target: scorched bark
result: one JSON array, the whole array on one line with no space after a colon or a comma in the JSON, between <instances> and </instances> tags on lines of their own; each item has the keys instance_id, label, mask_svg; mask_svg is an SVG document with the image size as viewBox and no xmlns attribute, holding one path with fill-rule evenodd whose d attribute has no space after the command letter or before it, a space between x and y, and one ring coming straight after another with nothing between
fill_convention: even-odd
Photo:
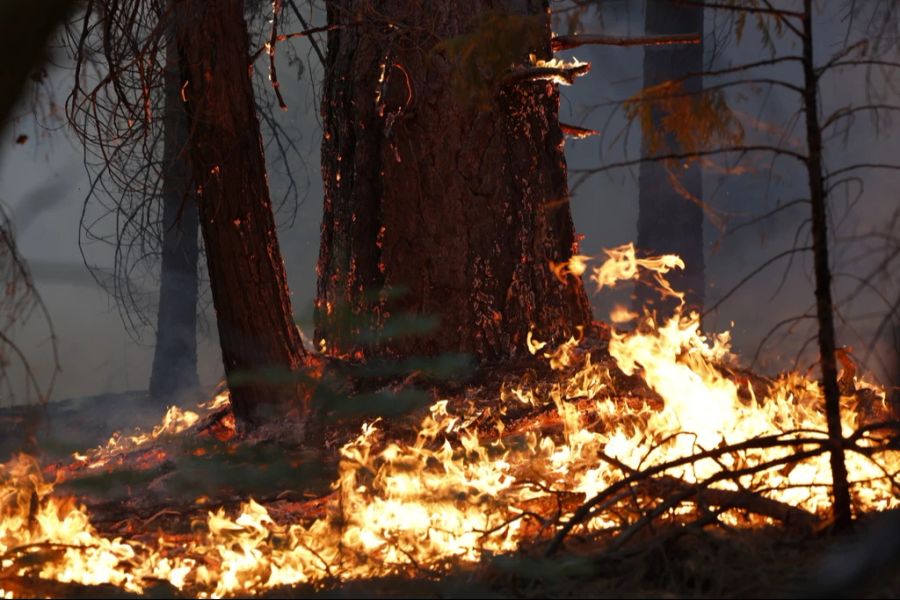
<instances>
[{"instance_id":1,"label":"scorched bark","mask_svg":"<svg viewBox=\"0 0 900 600\"><path fill-rule=\"evenodd\" d=\"M544 59L551 58L548 2L463 0L424 3L411 0L391 0L374 4L364 0L335 0L327 2L328 24L338 26L329 32L323 104L324 132L322 156L325 202L318 270L317 336L333 354L431 355L462 351L483 360L501 359L525 350L529 329L541 340L561 340L592 319L581 279L570 274L563 283L552 275L550 262L566 262L577 249L569 203L562 135L558 121L559 94L553 82L522 79L507 85L495 80L486 106L451 86L456 66L445 42L473 32L479 19L500 10L513 17L536 17L541 33L535 45L522 50L516 61L527 64L529 51ZM376 346L362 336L404 315L437 317L439 325L426 334L389 337Z\"/></svg>"},{"instance_id":2,"label":"scorched bark","mask_svg":"<svg viewBox=\"0 0 900 600\"><path fill-rule=\"evenodd\" d=\"M178 41L183 57L183 90L190 126L190 156L197 197L222 354L235 417L244 424L256 424L295 409L305 415L307 407L300 385L289 375L303 367L306 357L293 317L286 277L275 231L258 120L250 78L248 37L241 0L200 1L182 0L177 3Z\"/></svg>"}]
</instances>

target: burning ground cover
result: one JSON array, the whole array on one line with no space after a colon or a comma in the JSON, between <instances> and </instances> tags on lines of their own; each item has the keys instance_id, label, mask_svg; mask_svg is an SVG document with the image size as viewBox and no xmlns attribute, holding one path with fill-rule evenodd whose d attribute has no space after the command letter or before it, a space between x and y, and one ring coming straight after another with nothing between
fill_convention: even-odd
<instances>
[{"instance_id":1,"label":"burning ground cover","mask_svg":"<svg viewBox=\"0 0 900 600\"><path fill-rule=\"evenodd\" d=\"M808 536L828 526L831 477L827 429L819 385L804 375L789 372L770 380L742 370L730 350L728 333L709 337L701 333L698 316L679 314L664 323L620 309L616 321L633 322L630 332L599 327L553 349L535 331L528 344L540 366L506 372L496 384L472 385L440 398L410 419L370 420L337 446L338 463L329 491L314 498L274 490L241 500L195 492L190 503L166 506L167 486L185 465L241 450L227 411L227 392L195 412L171 410L159 426L148 434L119 435L94 450L78 453L70 463L42 468L34 457L21 455L0 467L0 583L4 595L25 595L39 583L109 584L127 592L143 593L163 582L179 593L209 597L256 594L287 586L327 587L376 578L426 579L478 568L507 555L535 559L552 555L616 557L650 539L674 538L698 530L796 531ZM900 461L884 390L858 376L847 357L842 379L843 425L852 493L857 514L888 510L898 505L897 472ZM648 274L665 294L680 296L666 282L665 273L682 265L677 257L638 259L630 245L608 251L606 261L594 268L584 256L553 270L585 273L601 288ZM129 466L152 472L151 482L136 482L127 498L89 508L53 489ZM102 518L112 513L156 491L156 511L145 518ZM276 444L289 473L310 457Z\"/></svg>"}]
</instances>

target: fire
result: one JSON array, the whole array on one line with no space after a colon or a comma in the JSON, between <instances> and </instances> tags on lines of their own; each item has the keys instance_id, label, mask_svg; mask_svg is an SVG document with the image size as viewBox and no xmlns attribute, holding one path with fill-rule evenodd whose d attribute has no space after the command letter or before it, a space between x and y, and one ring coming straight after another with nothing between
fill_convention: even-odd
<instances>
[{"instance_id":1,"label":"fire","mask_svg":"<svg viewBox=\"0 0 900 600\"><path fill-rule=\"evenodd\" d=\"M763 386L739 377L728 334L703 335L697 314L678 314L663 324L644 314L631 332L612 332L607 356L592 356L576 336L554 349L528 335L531 354L541 353L558 377L542 384L508 383L502 390L498 414L444 400L433 404L409 442L386 440L378 421L364 425L358 437L342 448L339 471L325 515L302 522L278 522L264 505L250 500L234 515L219 507L187 540L160 535L154 545L103 536L92 526L87 513L74 502L54 497L35 460L23 455L0 467L0 572L82 583L109 583L137 593L161 578L186 593L207 597L250 594L303 582L321 586L358 578L435 573L547 539L572 518L579 503L605 493L610 498L579 526L582 533L599 539L627 541L629 527L654 510L660 519L686 518L702 509L691 493L704 488L723 494L743 490L822 518L829 506L830 472L827 451L816 451L827 439L819 384L793 372ZM844 395L844 431L861 450L846 453L857 510L884 510L898 505L890 476L900 465L900 453L878 447L878 439L862 432L855 404L860 393L884 403L884 391L851 375L853 392ZM665 272L684 265L676 256L637 258L631 244L607 251L607 260L589 275L602 288L649 273L663 292L679 296L665 281ZM501 414L524 404L540 414L554 415L559 428L507 428ZM660 399L635 401L620 391L612 369L641 379ZM198 419L196 413L171 413L146 439L171 434ZM773 518L724 507L719 518L731 525L757 525ZM644 483L674 486L666 495L640 485L639 472L647 473ZM144 437L116 438L115 446L147 443ZM87 456L102 461L109 444ZM681 492L686 501L667 504Z\"/></svg>"},{"instance_id":2,"label":"fire","mask_svg":"<svg viewBox=\"0 0 900 600\"><path fill-rule=\"evenodd\" d=\"M531 54L529 58L532 70L529 74L529 78L534 79L544 79L560 85L572 85L576 77L582 76L589 72L591 67L590 63L587 63L574 58L570 61L566 61L555 57L548 60L540 59L535 55Z\"/></svg>"},{"instance_id":3,"label":"fire","mask_svg":"<svg viewBox=\"0 0 900 600\"><path fill-rule=\"evenodd\" d=\"M137 429L131 435L113 434L105 444L84 453L74 453L73 457L78 465L91 469L99 469L108 465L111 461L164 436L174 436L188 429L199 421L200 417L198 413L188 410L184 410L176 406L170 406L161 422L152 429L148 434ZM228 393L220 393L208 402L202 403L197 407L200 411L211 413L223 408L228 405Z\"/></svg>"},{"instance_id":4,"label":"fire","mask_svg":"<svg viewBox=\"0 0 900 600\"><path fill-rule=\"evenodd\" d=\"M665 295L677 298L683 301L684 294L674 290L665 278L665 274L676 268L683 270L685 266L681 258L672 254L648 258L637 258L634 245L630 243L614 248L605 250L608 258L601 266L594 268L590 276L590 280L596 283L598 292L605 287L612 287L621 281L638 279L641 269L650 271L661 292Z\"/></svg>"}]
</instances>

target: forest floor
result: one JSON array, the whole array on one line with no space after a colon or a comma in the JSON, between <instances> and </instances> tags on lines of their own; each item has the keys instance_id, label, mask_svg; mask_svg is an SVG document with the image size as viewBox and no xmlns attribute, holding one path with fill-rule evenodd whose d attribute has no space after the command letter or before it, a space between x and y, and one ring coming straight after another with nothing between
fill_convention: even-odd
<instances>
[{"instance_id":1,"label":"forest floor","mask_svg":"<svg viewBox=\"0 0 900 600\"><path fill-rule=\"evenodd\" d=\"M610 554L597 539L570 538L563 553L545 557L546 538L527 543L515 554L484 555L479 563L460 565L438 574L358 580L323 589L299 585L267 591L262 597L536 598L653 597L678 598L759 597L898 597L900 586L900 515L863 515L854 532L832 537L825 522L811 532L777 525L744 529L675 521L644 529L628 546ZM38 454L50 481L54 473L66 475L54 493L72 496L85 505L97 530L107 536L149 541L159 535L186 536L216 506L232 512L251 497L264 506L277 523L305 522L322 516L327 509L338 466L338 450L359 432L360 414L352 410L339 410L328 423L323 449L311 452L277 430L238 443L230 437L227 412L209 413L180 433L113 454L102 470L90 471L72 460L72 453L102 446L114 432L127 432L138 426L146 433L161 419L162 407L148 405L146 393L132 392L59 402L43 407L0 408L0 462L19 450ZM553 378L547 364L526 358L520 363L481 372L476 381L452 381L429 387L414 375L388 383L375 379L361 388L378 388L388 400L405 397L404 411L383 420L383 437L390 440L409 439L432 400L450 397L453 404L490 406L499 402L498 388L511 377L539 386ZM2 587L20 596L87 597L124 597L129 595L111 586L83 586L39 580L4 579ZM549 435L558 435L563 427L555 408L522 405L503 410L506 431L537 431ZM660 398L639 379L614 370L616 385L634 400L653 406ZM146 590L149 597L179 597L178 590L163 582ZM403 392L416 383L425 397L411 400ZM493 422L478 423L471 424L485 436L492 436Z\"/></svg>"}]
</instances>

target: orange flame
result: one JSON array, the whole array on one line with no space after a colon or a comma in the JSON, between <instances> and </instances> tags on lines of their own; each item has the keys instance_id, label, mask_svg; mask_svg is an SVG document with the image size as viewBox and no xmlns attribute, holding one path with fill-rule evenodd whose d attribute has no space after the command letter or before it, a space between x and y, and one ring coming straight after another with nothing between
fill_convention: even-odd
<instances>
[{"instance_id":1,"label":"orange flame","mask_svg":"<svg viewBox=\"0 0 900 600\"><path fill-rule=\"evenodd\" d=\"M697 314L680 314L660 325L646 315L635 332L612 333L608 351L620 371L639 377L663 399L662 407L634 406L617 395L609 364L590 355L574 338L552 350L528 334L529 351L542 353L560 377L540 385L508 384L501 392L501 401L554 409L563 429L559 435L539 429L507 431L498 417L494 428L503 435L487 438L478 423L483 411L453 413L447 400L435 403L420 423L414 443L384 441L377 421L364 425L358 437L343 447L334 496L324 516L306 523L278 523L263 505L250 499L235 516L220 508L208 513L205 527L177 543L161 537L151 546L99 535L82 508L54 496L34 459L23 455L0 467L0 569L77 583L108 583L140 593L150 580L166 580L178 589L204 597L256 594L283 585L328 583L430 570L440 572L458 563L476 563L488 554L514 551L535 535L533 503L548 497L548 490L592 497L633 472L735 442L778 433L803 446L828 440L819 385L795 372L783 375L763 394L724 375L735 363L728 332L709 337L701 333ZM829 508L830 470L826 453L797 462L791 469L764 469L711 485L722 490L748 489L818 515ZM891 450L876 454L846 454L855 501L862 510L883 510L899 505L887 473L898 472L900 452ZM673 293L663 274L684 264L675 256L636 259L631 244L607 251L608 260L591 275L600 288L638 277L638 268L652 272L664 293ZM791 454L788 448L749 449L662 470L661 474L694 485L740 465L757 465ZM598 534L627 527L629 510L616 510L616 504L584 524L585 532ZM58 547L66 550L43 561L18 561L40 547ZM854 386L884 400L884 390L855 377ZM185 421L168 416L154 432L172 431ZM845 434L859 427L854 410L844 411ZM762 522L726 512L722 518L732 525ZM842 398L846 409L853 409L854 397ZM572 518L572 508L565 508L561 520ZM676 515L692 509L683 506L671 512Z\"/></svg>"}]
</instances>

